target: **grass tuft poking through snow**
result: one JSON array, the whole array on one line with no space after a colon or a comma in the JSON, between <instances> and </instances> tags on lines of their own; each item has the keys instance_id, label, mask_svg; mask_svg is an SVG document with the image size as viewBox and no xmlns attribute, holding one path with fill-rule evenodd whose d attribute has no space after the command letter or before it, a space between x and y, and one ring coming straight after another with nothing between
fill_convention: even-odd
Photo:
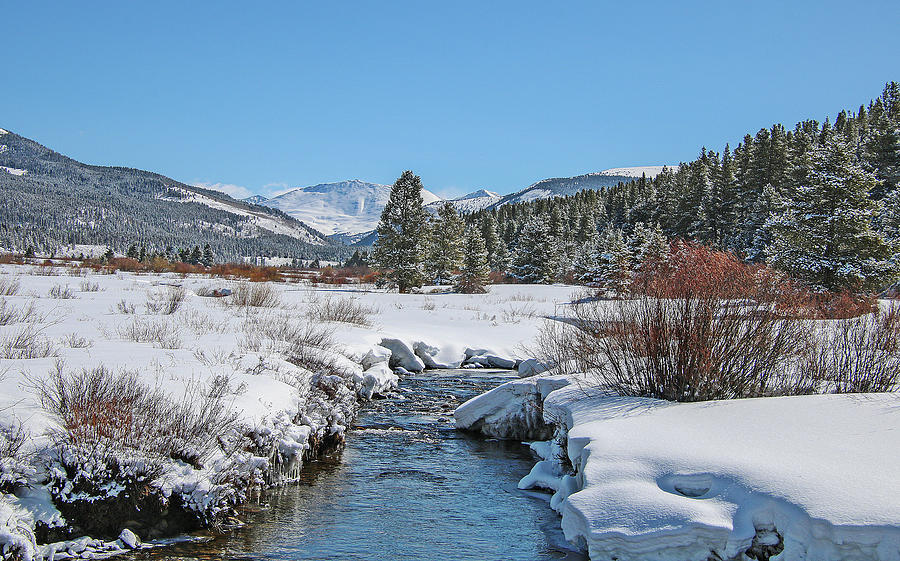
<instances>
[{"instance_id":1,"label":"grass tuft poking through snow","mask_svg":"<svg viewBox=\"0 0 900 561\"><path fill-rule=\"evenodd\" d=\"M281 298L278 289L269 283L261 283L241 282L235 286L231 295L228 299L228 303L234 306L245 308L252 307L262 307L271 308L280 306L281 302Z\"/></svg>"},{"instance_id":2,"label":"grass tuft poking through snow","mask_svg":"<svg viewBox=\"0 0 900 561\"><path fill-rule=\"evenodd\" d=\"M174 322L163 319L142 319L137 317L131 321L119 327L118 332L120 336L127 340L143 343L152 343L154 347L165 349L179 349L182 345L180 328Z\"/></svg>"}]
</instances>

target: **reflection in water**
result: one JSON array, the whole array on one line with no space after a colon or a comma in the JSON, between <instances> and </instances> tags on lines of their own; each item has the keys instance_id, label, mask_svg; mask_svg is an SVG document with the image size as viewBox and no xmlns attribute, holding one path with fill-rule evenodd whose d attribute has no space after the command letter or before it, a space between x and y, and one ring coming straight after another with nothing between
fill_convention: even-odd
<instances>
[{"instance_id":1,"label":"reflection in water","mask_svg":"<svg viewBox=\"0 0 900 561\"><path fill-rule=\"evenodd\" d=\"M559 519L542 497L516 489L516 482L529 471L536 458L521 443L487 440L458 432L453 428L452 411L459 403L506 380L507 372L436 371L405 378L397 395L367 405L347 441L342 457L311 463L304 468L301 483L266 494L266 504L250 517L251 525L204 542L186 542L134 554L131 559L334 560L580 560L586 557L569 550L559 527Z\"/></svg>"}]
</instances>

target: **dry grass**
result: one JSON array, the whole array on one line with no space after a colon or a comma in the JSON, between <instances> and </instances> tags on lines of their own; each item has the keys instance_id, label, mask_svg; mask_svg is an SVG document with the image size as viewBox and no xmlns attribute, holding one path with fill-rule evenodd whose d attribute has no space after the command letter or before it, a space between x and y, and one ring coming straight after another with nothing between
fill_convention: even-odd
<instances>
[{"instance_id":1,"label":"dry grass","mask_svg":"<svg viewBox=\"0 0 900 561\"><path fill-rule=\"evenodd\" d=\"M328 297L312 302L307 310L307 316L311 321L344 323L366 327L372 325L370 318L378 310L360 303L357 299L349 297Z\"/></svg>"},{"instance_id":2,"label":"dry grass","mask_svg":"<svg viewBox=\"0 0 900 561\"><path fill-rule=\"evenodd\" d=\"M12 278L0 277L0 296L13 296L19 293L20 286L20 282L18 278Z\"/></svg>"},{"instance_id":3,"label":"dry grass","mask_svg":"<svg viewBox=\"0 0 900 561\"><path fill-rule=\"evenodd\" d=\"M148 294L148 299L145 305L147 313L165 315L172 315L177 311L186 298L186 293L185 289L179 286L171 286L163 289L152 290Z\"/></svg>"},{"instance_id":4,"label":"dry grass","mask_svg":"<svg viewBox=\"0 0 900 561\"><path fill-rule=\"evenodd\" d=\"M333 334L331 330L309 322L298 321L290 316L280 315L264 315L251 318L244 322L244 336L239 346L245 351L277 353L293 364L300 366L316 374L344 376L348 374L335 360Z\"/></svg>"},{"instance_id":5,"label":"dry grass","mask_svg":"<svg viewBox=\"0 0 900 561\"><path fill-rule=\"evenodd\" d=\"M74 291L67 285L63 286L58 284L52 287L47 294L52 298L57 299L71 299L76 297Z\"/></svg>"},{"instance_id":6,"label":"dry grass","mask_svg":"<svg viewBox=\"0 0 900 561\"><path fill-rule=\"evenodd\" d=\"M84 337L75 332L69 334L63 339L63 343L66 347L73 348L89 348L93 346L93 341Z\"/></svg>"},{"instance_id":7,"label":"dry grass","mask_svg":"<svg viewBox=\"0 0 900 561\"><path fill-rule=\"evenodd\" d=\"M851 318L847 318L823 324L801 366L801 370L805 378L813 380L826 391L841 393L889 392L895 390L900 380L900 306L892 305L886 309L878 309L873 313Z\"/></svg>"},{"instance_id":8,"label":"dry grass","mask_svg":"<svg viewBox=\"0 0 900 561\"><path fill-rule=\"evenodd\" d=\"M227 399L231 392L228 378L218 377L206 385L193 382L179 401L159 388L153 388L144 383L136 373L128 371L114 372L102 366L68 373L60 362L47 378L37 382L42 405L58 420L61 427L54 435L59 443L100 454L104 457L122 452L139 451L154 457L179 459L199 468L218 446L218 439L233 429L237 418L229 409Z\"/></svg>"},{"instance_id":9,"label":"dry grass","mask_svg":"<svg viewBox=\"0 0 900 561\"><path fill-rule=\"evenodd\" d=\"M268 283L256 283L242 282L235 287L231 295L225 300L231 305L244 308L251 307L265 307L270 308L280 306L281 300L279 291L272 285Z\"/></svg>"},{"instance_id":10,"label":"dry grass","mask_svg":"<svg viewBox=\"0 0 900 561\"><path fill-rule=\"evenodd\" d=\"M87 279L81 281L79 287L81 292L96 292L100 291L100 287L99 283L91 281Z\"/></svg>"},{"instance_id":11,"label":"dry grass","mask_svg":"<svg viewBox=\"0 0 900 561\"><path fill-rule=\"evenodd\" d=\"M147 319L135 318L135 319L119 327L118 332L121 337L127 340L144 343L151 343L154 347L166 349L177 349L182 347L180 328L172 322L162 319Z\"/></svg>"},{"instance_id":12,"label":"dry grass","mask_svg":"<svg viewBox=\"0 0 900 561\"><path fill-rule=\"evenodd\" d=\"M43 328L39 327L33 323L26 323L20 327L9 331L0 337L0 358L15 360L27 360L31 359L53 357L57 356L58 350L55 343L43 335Z\"/></svg>"},{"instance_id":13,"label":"dry grass","mask_svg":"<svg viewBox=\"0 0 900 561\"><path fill-rule=\"evenodd\" d=\"M116 304L115 309L118 313L128 315L132 315L136 313L136 309L134 304L130 303L124 299L122 299Z\"/></svg>"}]
</instances>

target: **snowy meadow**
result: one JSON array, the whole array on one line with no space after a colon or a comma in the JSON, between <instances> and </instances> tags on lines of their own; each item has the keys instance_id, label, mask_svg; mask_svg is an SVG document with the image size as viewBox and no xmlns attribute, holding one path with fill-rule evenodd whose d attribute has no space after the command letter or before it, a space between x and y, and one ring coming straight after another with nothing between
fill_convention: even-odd
<instances>
[{"instance_id":1,"label":"snowy meadow","mask_svg":"<svg viewBox=\"0 0 900 561\"><path fill-rule=\"evenodd\" d=\"M427 368L517 368L520 377L462 405L455 413L457 427L490 437L529 441L537 459L533 470L518 483L522 489L548 490L568 541L595 559L900 559L900 513L896 509L900 414L896 392L898 352L896 312L887 300L875 312L835 321L793 314L785 325L763 323L765 309L788 314L758 294L744 300L716 294L716 314L707 315L709 302L671 294L607 300L581 288L563 285L492 285L487 294L458 294L433 286L411 294L397 294L362 284L319 285L293 277L289 282L253 282L196 274L112 272L107 274L61 262L52 266L8 265L0 266L0 510L0 541L5 559L104 557L198 528L225 528L241 523L241 505L269 488L294 482L305 464L340 449L361 406L375 397L394 395L405 377ZM714 333L719 347L697 347L707 331ZM677 285L678 271L668 271L667 291Z\"/></svg>"}]
</instances>

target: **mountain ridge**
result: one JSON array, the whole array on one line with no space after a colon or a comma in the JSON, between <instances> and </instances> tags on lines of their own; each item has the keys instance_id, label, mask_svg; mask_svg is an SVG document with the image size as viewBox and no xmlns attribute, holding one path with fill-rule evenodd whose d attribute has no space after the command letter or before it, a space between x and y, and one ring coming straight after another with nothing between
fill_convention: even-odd
<instances>
[{"instance_id":1,"label":"mountain ridge","mask_svg":"<svg viewBox=\"0 0 900 561\"><path fill-rule=\"evenodd\" d=\"M293 258L320 257L327 258L342 255L343 251L321 233L292 217L277 210L237 200L221 192L189 185L154 172L121 166L100 166L79 162L24 136L3 129L0 138L0 187L0 246L10 250L22 250L31 247L50 253L72 245L105 245L120 253L133 244L146 245L151 250L210 244L218 258L233 259L263 255Z\"/></svg>"}]
</instances>

